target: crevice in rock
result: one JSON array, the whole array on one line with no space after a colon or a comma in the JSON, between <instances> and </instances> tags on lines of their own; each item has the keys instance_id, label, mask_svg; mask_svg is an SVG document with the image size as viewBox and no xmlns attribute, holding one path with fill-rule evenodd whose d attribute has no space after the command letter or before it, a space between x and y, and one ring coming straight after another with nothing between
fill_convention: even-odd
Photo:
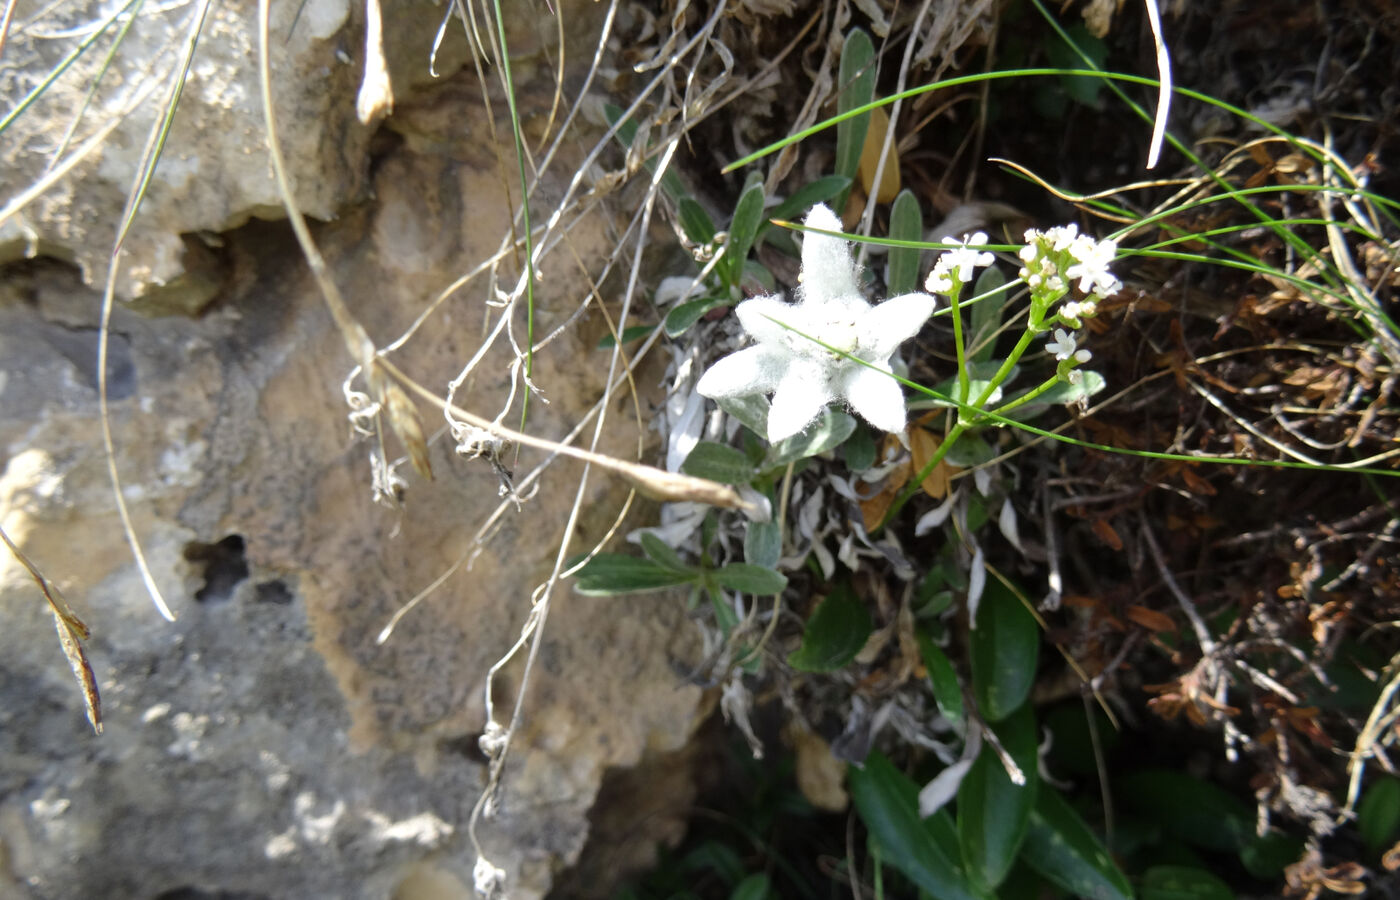
<instances>
[{"instance_id":1,"label":"crevice in rock","mask_svg":"<svg viewBox=\"0 0 1400 900\"><path fill-rule=\"evenodd\" d=\"M260 582L255 589L255 601L259 603L270 603L278 605L289 605L294 600L294 595L285 582L279 579Z\"/></svg>"},{"instance_id":2,"label":"crevice in rock","mask_svg":"<svg viewBox=\"0 0 1400 900\"><path fill-rule=\"evenodd\" d=\"M55 325L41 330L44 342L73 365L83 382L95 392L98 390L98 369L97 365L99 332L96 328ZM136 373L129 338L113 329L108 335L107 388L109 401L118 401L132 396L136 390Z\"/></svg>"},{"instance_id":3,"label":"crevice in rock","mask_svg":"<svg viewBox=\"0 0 1400 900\"><path fill-rule=\"evenodd\" d=\"M194 594L197 602L221 602L230 599L237 585L249 576L249 568L245 555L245 540L242 535L233 534L213 543L191 542L184 547L183 554L186 561L203 568L204 585Z\"/></svg>"},{"instance_id":4,"label":"crevice in rock","mask_svg":"<svg viewBox=\"0 0 1400 900\"><path fill-rule=\"evenodd\" d=\"M269 900L268 895L241 891L229 891L217 889L208 890L190 886L183 886L160 892L152 900Z\"/></svg>"}]
</instances>

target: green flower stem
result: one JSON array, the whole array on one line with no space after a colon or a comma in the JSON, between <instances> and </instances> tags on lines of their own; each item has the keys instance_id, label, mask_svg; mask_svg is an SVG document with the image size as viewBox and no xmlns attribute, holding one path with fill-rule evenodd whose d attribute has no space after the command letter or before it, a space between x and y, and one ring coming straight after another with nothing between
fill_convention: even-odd
<instances>
[{"instance_id":1,"label":"green flower stem","mask_svg":"<svg viewBox=\"0 0 1400 900\"><path fill-rule=\"evenodd\" d=\"M957 400L961 405L967 402L970 389L970 383L966 361L966 353L963 334L959 298L964 285L960 282L956 282L955 288L949 295L950 312L952 320L955 342L956 362L958 374L958 391Z\"/></svg>"},{"instance_id":2,"label":"green flower stem","mask_svg":"<svg viewBox=\"0 0 1400 900\"><path fill-rule=\"evenodd\" d=\"M975 407L980 411L1000 385L1007 379L1012 369L1026 351L1038 332L1028 329L1023 334L1016 345L989 381L987 386L982 393L971 405ZM959 406L959 421L961 422L965 413L964 407Z\"/></svg>"},{"instance_id":3,"label":"green flower stem","mask_svg":"<svg viewBox=\"0 0 1400 900\"><path fill-rule=\"evenodd\" d=\"M923 482L933 471L956 442L972 426L959 421L946 436L931 458L902 491L889 508L874 532L878 534L888 523L917 492Z\"/></svg>"},{"instance_id":4,"label":"green flower stem","mask_svg":"<svg viewBox=\"0 0 1400 900\"><path fill-rule=\"evenodd\" d=\"M1061 380L1057 375L1051 377L1037 387L1023 395L1014 399L999 407L990 411L991 415L1004 417L1008 411L1012 410L1034 399L1057 385ZM977 424L985 420L978 418Z\"/></svg>"},{"instance_id":5,"label":"green flower stem","mask_svg":"<svg viewBox=\"0 0 1400 900\"><path fill-rule=\"evenodd\" d=\"M1000 385L1005 381L1013 367L1029 347L1038 332L1028 329L993 376L980 396L970 404L966 402L968 379L966 368L962 366L962 347L960 336L958 342L960 373L959 379L960 389L958 420L953 429L949 431L936 452L903 490L882 519L876 531L881 530L918 491L922 483L945 457L948 451L965 432L986 422L987 418L981 415L965 420L966 406L970 405L980 410ZM998 415L1046 391L1059 380L1055 376L1028 394L993 411L993 415ZM950 296L950 305L954 312L955 335L959 333L956 297L956 293Z\"/></svg>"}]
</instances>

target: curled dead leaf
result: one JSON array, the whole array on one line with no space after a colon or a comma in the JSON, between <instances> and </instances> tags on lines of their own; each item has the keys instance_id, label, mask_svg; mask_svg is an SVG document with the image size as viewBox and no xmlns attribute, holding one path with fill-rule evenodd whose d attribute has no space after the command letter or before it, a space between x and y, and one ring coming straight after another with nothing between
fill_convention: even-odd
<instances>
[{"instance_id":1,"label":"curled dead leaf","mask_svg":"<svg viewBox=\"0 0 1400 900\"><path fill-rule=\"evenodd\" d=\"M1155 632L1176 632L1176 626L1171 617L1161 612L1141 606L1134 605L1128 607L1125 611L1125 617L1134 623Z\"/></svg>"},{"instance_id":2,"label":"curled dead leaf","mask_svg":"<svg viewBox=\"0 0 1400 900\"><path fill-rule=\"evenodd\" d=\"M908 429L912 460L912 469L913 473L922 472L942 444L939 437L920 427ZM943 459L920 484L921 489L929 496L935 499L941 499L947 495L951 476L958 471Z\"/></svg>"},{"instance_id":3,"label":"curled dead leaf","mask_svg":"<svg viewBox=\"0 0 1400 900\"><path fill-rule=\"evenodd\" d=\"M90 638L90 630L73 611L58 589L29 559L10 538L4 530L0 528L0 539L36 583L48 603L53 616L61 647L83 694L87 717L96 734L101 734L103 729L100 697L94 673L81 641Z\"/></svg>"},{"instance_id":4,"label":"curled dead leaf","mask_svg":"<svg viewBox=\"0 0 1400 900\"><path fill-rule=\"evenodd\" d=\"M818 735L794 723L786 729L786 736L793 747L795 758L795 775L798 786L804 797L816 808L831 812L844 812L849 804L849 797L844 787L847 764L833 755L827 742Z\"/></svg>"},{"instance_id":5,"label":"curled dead leaf","mask_svg":"<svg viewBox=\"0 0 1400 900\"><path fill-rule=\"evenodd\" d=\"M883 108L876 108L870 112L869 123L857 170L861 185L867 195L873 196L878 203L891 203L899 193L901 185L900 167L897 153L893 141L881 174L878 189L874 189L874 180L889 129L889 116Z\"/></svg>"}]
</instances>

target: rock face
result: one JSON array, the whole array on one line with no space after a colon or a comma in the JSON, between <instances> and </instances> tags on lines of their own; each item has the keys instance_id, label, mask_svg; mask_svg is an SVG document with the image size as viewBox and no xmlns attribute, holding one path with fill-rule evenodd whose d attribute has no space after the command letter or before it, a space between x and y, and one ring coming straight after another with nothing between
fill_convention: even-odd
<instances>
[{"instance_id":1,"label":"rock face","mask_svg":"<svg viewBox=\"0 0 1400 900\"><path fill-rule=\"evenodd\" d=\"M72 266L41 259L10 263L0 279L0 525L61 588L95 633L88 647L102 691L107 732L91 734L39 591L6 555L0 570L0 898L445 898L470 896L475 855L464 828L486 772L478 749L485 671L517 637L536 587L549 573L581 470L554 465L520 511L498 496L499 477L485 461L458 458L445 438L433 445L434 482L410 474L402 511L373 504L367 456L374 442L352 442L340 388L351 364L285 224L254 221L207 242L218 291L203 318L146 318L117 310L109 370L117 461L138 534L179 621L158 618L125 545L110 491L97 416L95 349L99 297ZM329 189L298 180L309 210L339 217L316 235L352 311L381 344L402 333L439 290L497 249L510 217L476 85L460 79L400 105L372 170L363 155L369 139L352 125L355 78L337 75L333 44L348 42L343 4L310 0L291 42L327 60L320 83L283 86L324 103L324 130L296 137L329 153L299 164L328 167ZM497 813L479 831L513 898L541 897L581 850L604 773L677 752L700 717L700 693L683 676L694 649L679 600L653 596L614 600L575 597L563 584L554 603ZM585 319L536 356L533 378L551 402L530 404L531 432L563 436L602 396L606 357L594 349L601 328ZM168 197L152 204L183 219L152 218L140 242L170 249L182 230L227 228L256 211L266 155L240 141L198 161L198 179L221 181L243 204ZM488 292L477 281L447 301L394 359L423 383L440 390L480 345ZM546 264L536 309L538 334L562 321L587 295L573 258ZM400 605L476 548L474 534L502 502L507 505L496 533L380 646L375 637ZM506 355L491 353L459 394L459 403L493 416L507 397ZM594 474L574 546L605 531L623 503L624 491ZM581 264L593 267L610 247L605 212L571 233ZM604 452L635 453L636 427L613 402ZM498 680L498 701L508 710L521 681L517 663ZM90 267L112 222L90 220L73 245L94 239ZM665 783L678 809L690 798L671 766ZM507 454L518 478L543 457ZM247 153L242 175L223 168L226 154ZM245 11L235 3L219 21L236 30ZM67 214L79 220L80 197L69 193ZM430 433L441 414L422 407ZM226 36L230 56L247 49Z\"/></svg>"}]
</instances>

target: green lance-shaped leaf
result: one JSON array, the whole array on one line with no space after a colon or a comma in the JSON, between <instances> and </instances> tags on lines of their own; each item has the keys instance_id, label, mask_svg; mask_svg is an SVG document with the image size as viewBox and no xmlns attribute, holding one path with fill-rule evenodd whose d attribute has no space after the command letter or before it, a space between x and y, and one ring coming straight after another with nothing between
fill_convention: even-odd
<instances>
[{"instance_id":1,"label":"green lance-shaped leaf","mask_svg":"<svg viewBox=\"0 0 1400 900\"><path fill-rule=\"evenodd\" d=\"M1014 783L994 748L987 742L961 784L957 797L957 822L963 857L972 872L992 888L1000 885L1012 868L1028 829L1030 816L1039 787L1037 767L1038 738L1035 719L1030 703L1026 703L993 730L1020 770L1024 783Z\"/></svg>"},{"instance_id":2,"label":"green lance-shaped leaf","mask_svg":"<svg viewBox=\"0 0 1400 900\"><path fill-rule=\"evenodd\" d=\"M575 590L584 595L607 596L660 590L697 581L698 573L681 571L663 566L649 559L620 554L605 553L597 556L586 564L576 575Z\"/></svg>"},{"instance_id":3,"label":"green lance-shaped leaf","mask_svg":"<svg viewBox=\"0 0 1400 900\"><path fill-rule=\"evenodd\" d=\"M1160 865L1147 869L1143 874L1140 889L1140 900L1234 900L1234 893L1224 881L1203 869L1188 866Z\"/></svg>"},{"instance_id":4,"label":"green lance-shaped leaf","mask_svg":"<svg viewBox=\"0 0 1400 900\"><path fill-rule=\"evenodd\" d=\"M951 818L946 811L940 810L927 820L920 820L917 806L918 786L898 770L879 751L872 751L862 768L852 769L849 776L849 787L854 804L872 839L884 851L882 857L935 900L989 900L993 895L974 884L961 860L956 831Z\"/></svg>"},{"instance_id":5,"label":"green lance-shaped leaf","mask_svg":"<svg viewBox=\"0 0 1400 900\"><path fill-rule=\"evenodd\" d=\"M728 589L756 595L770 595L779 593L787 586L787 577L774 570L746 563L730 563L710 573L715 581Z\"/></svg>"},{"instance_id":6,"label":"green lance-shaped leaf","mask_svg":"<svg viewBox=\"0 0 1400 900\"><path fill-rule=\"evenodd\" d=\"M761 172L754 170L748 177L738 200L730 227L726 258L721 261L728 269L728 284L737 286L743 278L745 263L763 218L763 210L765 197Z\"/></svg>"},{"instance_id":7,"label":"green lance-shaped leaf","mask_svg":"<svg viewBox=\"0 0 1400 900\"><path fill-rule=\"evenodd\" d=\"M909 247L891 247L888 252L888 264L887 286L890 297L917 291L918 285L920 251ZM904 241L921 241L923 237L923 224L922 215L916 196L907 188L900 191L891 207L889 235L892 239Z\"/></svg>"},{"instance_id":8,"label":"green lance-shaped leaf","mask_svg":"<svg viewBox=\"0 0 1400 900\"><path fill-rule=\"evenodd\" d=\"M1074 895L1092 900L1131 900L1133 893L1128 880L1083 820L1055 790L1039 790L1023 846L1021 858L1049 881Z\"/></svg>"},{"instance_id":9,"label":"green lance-shaped leaf","mask_svg":"<svg viewBox=\"0 0 1400 900\"><path fill-rule=\"evenodd\" d=\"M1040 636L1036 620L1017 595L994 577L987 582L976 617L976 626L970 634L973 689L982 715L989 721L997 722L1009 716L1027 700L1035 679Z\"/></svg>"},{"instance_id":10,"label":"green lance-shaped leaf","mask_svg":"<svg viewBox=\"0 0 1400 900\"><path fill-rule=\"evenodd\" d=\"M874 97L876 70L874 46L868 34L863 29L855 28L848 32L839 67L838 113L844 113L871 102ZM852 180L857 171L871 114L865 113L838 123L837 128L836 174ZM837 195L833 207L839 215L845 206L850 190L849 186Z\"/></svg>"},{"instance_id":11,"label":"green lance-shaped leaf","mask_svg":"<svg viewBox=\"0 0 1400 900\"><path fill-rule=\"evenodd\" d=\"M936 702L943 717L959 728L964 715L964 706L961 686L953 665L947 656L933 641L928 635L920 630L918 638L922 659L926 667Z\"/></svg>"}]
</instances>

